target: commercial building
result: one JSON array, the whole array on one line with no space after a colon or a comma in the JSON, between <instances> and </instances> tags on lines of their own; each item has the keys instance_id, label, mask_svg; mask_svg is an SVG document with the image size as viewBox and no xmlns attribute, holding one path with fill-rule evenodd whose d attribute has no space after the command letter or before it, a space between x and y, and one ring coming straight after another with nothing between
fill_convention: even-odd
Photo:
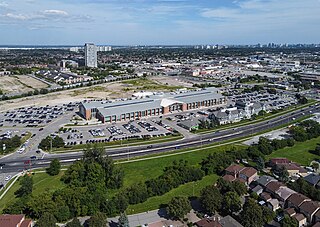
<instances>
[{"instance_id":1,"label":"commercial building","mask_svg":"<svg viewBox=\"0 0 320 227\"><path fill-rule=\"evenodd\" d=\"M151 116L157 116L171 113L211 107L221 107L227 104L226 98L221 94L217 88L209 88L193 91L188 91L165 93L159 93L148 96L144 98L123 100L119 101L94 101L82 102L79 107L79 112L85 119L89 120L93 118L96 118L103 122L114 122L130 120Z\"/></svg>"},{"instance_id":2,"label":"commercial building","mask_svg":"<svg viewBox=\"0 0 320 227\"><path fill-rule=\"evenodd\" d=\"M85 46L85 65L86 67L90 67L94 68L97 67L97 49L95 45L90 43L86 43Z\"/></svg>"}]
</instances>

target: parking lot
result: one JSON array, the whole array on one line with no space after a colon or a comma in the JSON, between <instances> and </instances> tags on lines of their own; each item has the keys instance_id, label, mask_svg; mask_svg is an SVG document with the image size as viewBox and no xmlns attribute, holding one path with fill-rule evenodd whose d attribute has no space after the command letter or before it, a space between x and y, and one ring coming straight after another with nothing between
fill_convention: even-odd
<instances>
[{"instance_id":1,"label":"parking lot","mask_svg":"<svg viewBox=\"0 0 320 227\"><path fill-rule=\"evenodd\" d=\"M151 121L151 120L146 120L125 122L109 124L105 125L89 126L83 126L68 128L63 130L59 132L59 136L63 138L66 144L67 145L86 144L91 143L110 142L120 140L135 139L139 139L149 137L159 137L168 135L172 134L172 128L166 128Z\"/></svg>"},{"instance_id":2,"label":"parking lot","mask_svg":"<svg viewBox=\"0 0 320 227\"><path fill-rule=\"evenodd\" d=\"M0 127L30 127L28 128L37 127L43 127L56 119L61 117L68 112L76 111L75 110L78 104L74 103L69 103L69 104L50 106L49 105L40 107L22 107L16 110L8 111L4 113L0 113Z\"/></svg>"}]
</instances>

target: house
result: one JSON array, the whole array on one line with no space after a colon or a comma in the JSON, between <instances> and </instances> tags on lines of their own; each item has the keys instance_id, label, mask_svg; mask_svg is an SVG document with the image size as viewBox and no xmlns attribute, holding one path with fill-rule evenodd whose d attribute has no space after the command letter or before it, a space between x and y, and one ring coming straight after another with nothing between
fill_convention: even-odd
<instances>
[{"instance_id":1,"label":"house","mask_svg":"<svg viewBox=\"0 0 320 227\"><path fill-rule=\"evenodd\" d=\"M291 207L296 208L298 211L301 204L307 201L312 201L309 198L299 193L295 193L290 196L289 197L286 202L286 207L290 208Z\"/></svg>"},{"instance_id":2,"label":"house","mask_svg":"<svg viewBox=\"0 0 320 227\"><path fill-rule=\"evenodd\" d=\"M16 215L2 214L4 215L0 215L0 226L3 227L32 227L33 225L33 224L32 220L28 219L25 219L25 215L21 214L20 215Z\"/></svg>"},{"instance_id":3,"label":"house","mask_svg":"<svg viewBox=\"0 0 320 227\"><path fill-rule=\"evenodd\" d=\"M256 182L257 184L263 186L261 187L266 187L267 184L272 181L278 181L272 177L265 175L262 176L260 176L259 179L256 180Z\"/></svg>"},{"instance_id":4,"label":"house","mask_svg":"<svg viewBox=\"0 0 320 227\"><path fill-rule=\"evenodd\" d=\"M270 201L272 198L270 194L266 192L264 192L260 194L260 198L266 202Z\"/></svg>"},{"instance_id":5,"label":"house","mask_svg":"<svg viewBox=\"0 0 320 227\"><path fill-rule=\"evenodd\" d=\"M265 190L273 195L277 194L276 193L276 191L278 191L281 187L285 187L283 183L278 181L272 181L270 182L266 185L266 186Z\"/></svg>"},{"instance_id":6,"label":"house","mask_svg":"<svg viewBox=\"0 0 320 227\"><path fill-rule=\"evenodd\" d=\"M310 184L311 185L315 187L319 185L318 184L320 181L320 176L317 174L311 173L313 174L310 174L304 177L304 180Z\"/></svg>"},{"instance_id":7,"label":"house","mask_svg":"<svg viewBox=\"0 0 320 227\"><path fill-rule=\"evenodd\" d=\"M260 195L263 191L263 187L259 185L257 185L257 186L251 189L251 191L257 193L255 194Z\"/></svg>"},{"instance_id":8,"label":"house","mask_svg":"<svg viewBox=\"0 0 320 227\"><path fill-rule=\"evenodd\" d=\"M252 167L246 167L242 169L239 174L239 178L241 178L245 180L248 185L256 178L258 173L257 170Z\"/></svg>"},{"instance_id":9,"label":"house","mask_svg":"<svg viewBox=\"0 0 320 227\"><path fill-rule=\"evenodd\" d=\"M221 217L216 215L214 217L201 219L201 220L195 223L194 222L195 226L200 227L243 227L242 225L229 215L225 217Z\"/></svg>"},{"instance_id":10,"label":"house","mask_svg":"<svg viewBox=\"0 0 320 227\"><path fill-rule=\"evenodd\" d=\"M294 176L295 175L300 175L304 177L308 175L307 170L300 166L299 164L295 163L287 163L285 164L278 164L278 166L281 165L279 166L284 166L288 172L290 177Z\"/></svg>"},{"instance_id":11,"label":"house","mask_svg":"<svg viewBox=\"0 0 320 227\"><path fill-rule=\"evenodd\" d=\"M239 180L239 181L247 184L248 186L256 177L257 179L257 170L251 167L243 167L239 165L235 164L233 164L226 168L225 171L226 175L224 177L225 180L230 181ZM231 176L226 176L229 175Z\"/></svg>"},{"instance_id":12,"label":"house","mask_svg":"<svg viewBox=\"0 0 320 227\"><path fill-rule=\"evenodd\" d=\"M308 222L311 223L313 222L313 218L316 213L320 208L320 206L318 202L312 201L304 201L299 207L299 211L305 215L307 219Z\"/></svg>"},{"instance_id":13,"label":"house","mask_svg":"<svg viewBox=\"0 0 320 227\"><path fill-rule=\"evenodd\" d=\"M296 212L294 208L288 208L284 210L284 213L291 217L296 214Z\"/></svg>"},{"instance_id":14,"label":"house","mask_svg":"<svg viewBox=\"0 0 320 227\"><path fill-rule=\"evenodd\" d=\"M279 203L280 202L276 199L270 199L267 203L267 207L273 211L275 212L276 210L280 208Z\"/></svg>"},{"instance_id":15,"label":"house","mask_svg":"<svg viewBox=\"0 0 320 227\"><path fill-rule=\"evenodd\" d=\"M297 192L287 187L280 187L276 192L275 190L275 194L274 194L277 199L283 204L292 194L297 193Z\"/></svg>"},{"instance_id":16,"label":"house","mask_svg":"<svg viewBox=\"0 0 320 227\"><path fill-rule=\"evenodd\" d=\"M302 214L300 213L297 213L291 217L294 218L298 223L298 225L299 227L306 226L307 222L307 218Z\"/></svg>"},{"instance_id":17,"label":"house","mask_svg":"<svg viewBox=\"0 0 320 227\"><path fill-rule=\"evenodd\" d=\"M244 167L241 166L236 164L232 164L234 165L231 165L225 169L225 171L226 175L230 175L236 178L237 178L240 172Z\"/></svg>"},{"instance_id":18,"label":"house","mask_svg":"<svg viewBox=\"0 0 320 227\"><path fill-rule=\"evenodd\" d=\"M269 165L272 167L274 167L279 164L288 164L292 162L288 159L286 158L273 158L269 160Z\"/></svg>"}]
</instances>

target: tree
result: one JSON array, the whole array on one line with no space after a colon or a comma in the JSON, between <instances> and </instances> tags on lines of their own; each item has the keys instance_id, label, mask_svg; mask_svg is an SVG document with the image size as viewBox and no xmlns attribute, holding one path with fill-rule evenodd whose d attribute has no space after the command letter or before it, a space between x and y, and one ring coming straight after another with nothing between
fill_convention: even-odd
<instances>
[{"instance_id":1,"label":"tree","mask_svg":"<svg viewBox=\"0 0 320 227\"><path fill-rule=\"evenodd\" d=\"M202 206L206 211L207 213L212 214L213 214L221 208L222 196L220 192L216 187L212 185L213 186L208 186L204 188L201 192L200 198L200 202Z\"/></svg>"},{"instance_id":2,"label":"tree","mask_svg":"<svg viewBox=\"0 0 320 227\"><path fill-rule=\"evenodd\" d=\"M313 162L311 166L312 166L312 168L316 171L318 171L319 167L319 163L317 162Z\"/></svg>"},{"instance_id":3,"label":"tree","mask_svg":"<svg viewBox=\"0 0 320 227\"><path fill-rule=\"evenodd\" d=\"M289 179L289 174L285 166L281 165L277 165L273 170L273 173L278 176L279 176L279 180L283 182L287 182Z\"/></svg>"},{"instance_id":4,"label":"tree","mask_svg":"<svg viewBox=\"0 0 320 227\"><path fill-rule=\"evenodd\" d=\"M288 215L285 215L284 218L281 223L281 227L294 227L298 226L298 221L297 223L296 219L293 218Z\"/></svg>"},{"instance_id":5,"label":"tree","mask_svg":"<svg viewBox=\"0 0 320 227\"><path fill-rule=\"evenodd\" d=\"M183 219L184 216L191 210L191 206L189 201L187 197L175 197L173 198L172 198L167 207L167 209L166 209L169 216L175 219Z\"/></svg>"},{"instance_id":6,"label":"tree","mask_svg":"<svg viewBox=\"0 0 320 227\"><path fill-rule=\"evenodd\" d=\"M265 167L265 163L264 159L260 156L258 157L254 160L256 164L257 169L260 171L264 169Z\"/></svg>"},{"instance_id":7,"label":"tree","mask_svg":"<svg viewBox=\"0 0 320 227\"><path fill-rule=\"evenodd\" d=\"M67 223L66 226L67 227L82 227L81 223L80 222L77 218L73 218L73 220L72 221Z\"/></svg>"},{"instance_id":8,"label":"tree","mask_svg":"<svg viewBox=\"0 0 320 227\"><path fill-rule=\"evenodd\" d=\"M20 183L21 187L15 192L15 195L18 197L28 196L32 194L33 185L33 181L32 177L26 175L22 177Z\"/></svg>"},{"instance_id":9,"label":"tree","mask_svg":"<svg viewBox=\"0 0 320 227\"><path fill-rule=\"evenodd\" d=\"M36 223L36 226L39 227L56 227L57 220L56 219L51 213L46 212L46 213L43 214Z\"/></svg>"},{"instance_id":10,"label":"tree","mask_svg":"<svg viewBox=\"0 0 320 227\"><path fill-rule=\"evenodd\" d=\"M246 194L248 190L247 189L246 185L242 182L238 181L234 181L234 183L233 181L231 185L232 187L232 191L236 192L239 196L242 196Z\"/></svg>"},{"instance_id":11,"label":"tree","mask_svg":"<svg viewBox=\"0 0 320 227\"><path fill-rule=\"evenodd\" d=\"M265 206L263 206L261 207L262 211L262 215L264 223L268 223L274 219L276 215L275 214L272 210Z\"/></svg>"},{"instance_id":12,"label":"tree","mask_svg":"<svg viewBox=\"0 0 320 227\"><path fill-rule=\"evenodd\" d=\"M241 220L241 224L244 226L249 227L259 227L263 226L264 222L263 218L263 214L261 208L256 202L256 201L249 198L245 204L244 203L243 209L240 214L239 216Z\"/></svg>"},{"instance_id":13,"label":"tree","mask_svg":"<svg viewBox=\"0 0 320 227\"><path fill-rule=\"evenodd\" d=\"M107 217L104 213L98 212L98 213L92 216L91 217L88 221L88 227L103 227L107 225Z\"/></svg>"},{"instance_id":14,"label":"tree","mask_svg":"<svg viewBox=\"0 0 320 227\"><path fill-rule=\"evenodd\" d=\"M241 202L240 197L236 192L230 191L231 192L227 192L223 198L222 206L224 211L229 214L231 214L235 212L238 212L241 208Z\"/></svg>"},{"instance_id":15,"label":"tree","mask_svg":"<svg viewBox=\"0 0 320 227\"><path fill-rule=\"evenodd\" d=\"M128 218L125 212L123 212L122 214L121 212L118 222L118 226L121 227L129 227L129 223Z\"/></svg>"},{"instance_id":16,"label":"tree","mask_svg":"<svg viewBox=\"0 0 320 227\"><path fill-rule=\"evenodd\" d=\"M47 173L52 176L57 175L59 174L61 167L61 165L58 159L53 159L50 163L50 164L49 168L46 169Z\"/></svg>"}]
</instances>

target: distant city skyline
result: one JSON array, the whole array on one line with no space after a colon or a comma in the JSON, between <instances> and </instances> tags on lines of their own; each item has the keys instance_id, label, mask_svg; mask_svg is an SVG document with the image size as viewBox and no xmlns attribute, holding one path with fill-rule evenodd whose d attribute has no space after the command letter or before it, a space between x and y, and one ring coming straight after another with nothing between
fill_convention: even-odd
<instances>
[{"instance_id":1,"label":"distant city skyline","mask_svg":"<svg viewBox=\"0 0 320 227\"><path fill-rule=\"evenodd\" d=\"M1 32L0 45L82 45L88 42L97 44L114 45L166 45L231 44L284 43L319 43L320 32L318 28L320 19L320 0L192 0L45 0L0 0L0 26Z\"/></svg>"}]
</instances>

